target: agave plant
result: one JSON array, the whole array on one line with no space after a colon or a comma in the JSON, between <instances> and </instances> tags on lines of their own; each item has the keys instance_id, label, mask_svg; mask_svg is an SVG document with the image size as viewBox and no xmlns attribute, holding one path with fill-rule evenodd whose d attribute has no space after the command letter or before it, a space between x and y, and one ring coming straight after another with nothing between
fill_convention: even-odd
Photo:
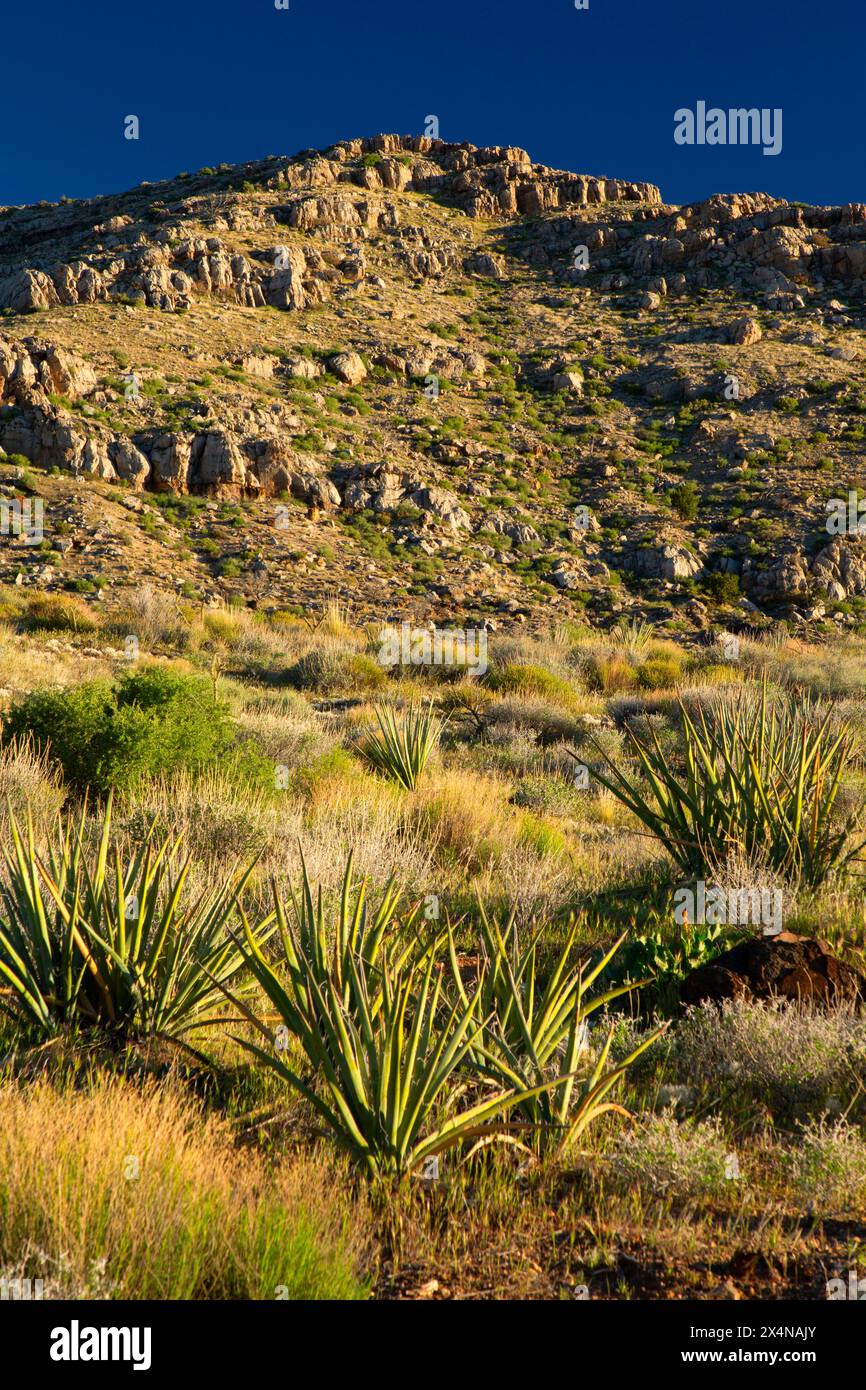
<instances>
[{"instance_id":1,"label":"agave plant","mask_svg":"<svg viewBox=\"0 0 866 1390\"><path fill-rule=\"evenodd\" d=\"M856 811L840 824L835 811L841 780L854 745L848 725L834 733L829 714L821 720L808 705L799 708L791 698L771 704L764 681L758 700L723 701L709 716L703 708L694 720L681 699L679 705L684 745L684 770L673 767L653 728L647 743L630 730L626 731L648 790L601 753L610 771L595 775L666 847L675 861L688 875L708 875L732 860L764 864L793 881L816 887L833 872L844 870L859 854L865 843L848 844L856 823Z\"/></svg>"},{"instance_id":2,"label":"agave plant","mask_svg":"<svg viewBox=\"0 0 866 1390\"><path fill-rule=\"evenodd\" d=\"M109 798L96 852L89 854L85 839L86 806L77 824L58 818L58 838L44 859L36 850L31 821L25 834L11 817L12 852L6 851L6 879L0 886L0 976L6 984L0 1002L6 1011L50 1035L65 1026L105 1029L120 1039L157 1035L174 1038L212 1022L213 1008L224 1000L220 986L233 981L244 968L244 957L225 928L234 915L251 870L188 902L186 888L191 859L181 859L181 840L169 837L158 843L152 826L135 853L125 862L117 845L111 857L112 804ZM275 928L270 916L257 928L256 939L263 943Z\"/></svg>"},{"instance_id":3,"label":"agave plant","mask_svg":"<svg viewBox=\"0 0 866 1390\"><path fill-rule=\"evenodd\" d=\"M575 921L543 984L538 975L537 954L544 927L536 930L525 948L520 946L514 912L502 928L479 903L484 956L479 989L483 1011L491 1020L475 1060L501 1085L532 1087L518 1105L526 1123L543 1149L555 1143L560 1153L595 1120L609 1111L629 1113L606 1098L634 1060L662 1034L665 1024L615 1067L607 1067L614 1029L610 1033L592 1062L587 1021L592 1014L632 988L628 983L591 995L591 987L608 966L624 940L625 933L590 967L573 962L578 926ZM465 1002L465 990L450 939L453 975ZM558 1073L559 1079L547 1088L542 1084Z\"/></svg>"},{"instance_id":4,"label":"agave plant","mask_svg":"<svg viewBox=\"0 0 866 1390\"><path fill-rule=\"evenodd\" d=\"M441 736L445 724L434 714L431 702L426 709L414 706L398 717L390 707L375 709L378 729L368 733L359 742L359 751L378 771L395 780L408 790L414 790Z\"/></svg>"},{"instance_id":5,"label":"agave plant","mask_svg":"<svg viewBox=\"0 0 866 1390\"><path fill-rule=\"evenodd\" d=\"M316 964L296 948L289 989L266 959L254 937L248 931L246 943L250 968L288 1033L294 1037L314 1075L311 1080L292 1065L284 1042L240 1000L234 1000L268 1044L265 1048L238 1037L238 1041L309 1100L335 1142L372 1176L404 1176L447 1149L470 1140L505 1138L503 1115L552 1083L527 1088L521 1081L486 1093L463 1109L458 1107L468 1087L460 1068L480 1044L484 1029L479 996L449 1004L444 997L445 972L438 949L408 959L394 972L385 961L380 972L358 952L349 950L344 959L351 1004L330 972L321 980Z\"/></svg>"}]
</instances>

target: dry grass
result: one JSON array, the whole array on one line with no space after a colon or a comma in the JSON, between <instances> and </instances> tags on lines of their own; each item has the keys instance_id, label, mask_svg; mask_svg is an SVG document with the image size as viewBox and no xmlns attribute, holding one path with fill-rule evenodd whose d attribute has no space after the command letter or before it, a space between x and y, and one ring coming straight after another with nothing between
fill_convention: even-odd
<instances>
[{"instance_id":1,"label":"dry grass","mask_svg":"<svg viewBox=\"0 0 866 1390\"><path fill-rule=\"evenodd\" d=\"M303 1156L271 1170L253 1156L236 1152L226 1127L164 1083L139 1088L119 1080L102 1080L86 1090L58 1090L42 1079L25 1086L6 1080L0 1086L0 1266L54 1282L60 1296L87 1297L99 1293L135 1298L276 1298L281 1284L292 1298L342 1298L360 1295L359 1274L366 1252L366 1221L362 1210L341 1195L332 1171L323 1163Z\"/></svg>"}]
</instances>

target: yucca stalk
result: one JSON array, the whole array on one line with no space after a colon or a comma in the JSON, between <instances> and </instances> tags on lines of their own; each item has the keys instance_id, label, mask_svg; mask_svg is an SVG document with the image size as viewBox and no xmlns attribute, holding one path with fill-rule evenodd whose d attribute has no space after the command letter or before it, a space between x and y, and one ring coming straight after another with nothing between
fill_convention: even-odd
<instances>
[{"instance_id":1,"label":"yucca stalk","mask_svg":"<svg viewBox=\"0 0 866 1390\"><path fill-rule=\"evenodd\" d=\"M491 1020L475 1060L501 1085L538 1086L557 1073L561 1076L549 1089L536 1090L518 1105L540 1148L556 1144L560 1153L598 1117L612 1110L627 1114L622 1108L605 1099L633 1061L665 1031L663 1025L615 1068L605 1070L613 1034L612 1029L594 1065L580 1063L591 1054L587 1018L634 986L618 986L593 995L588 992L622 945L624 933L590 969L573 959L579 925L575 922L543 983L539 979L536 956L544 928L536 929L528 945L521 949L514 912L502 928L479 903L484 957L479 988L483 1011ZM450 937L452 970L458 990L465 1001L465 991Z\"/></svg>"},{"instance_id":2,"label":"yucca stalk","mask_svg":"<svg viewBox=\"0 0 866 1390\"><path fill-rule=\"evenodd\" d=\"M840 824L834 812L842 777L853 750L853 739L847 725L834 735L829 714L820 720L809 705L798 708L790 697L777 706L769 704L766 681L756 702L727 700L709 715L702 709L694 720L681 699L679 705L684 747L682 771L675 768L652 728L647 743L628 729L629 741L648 790L600 752L609 773L595 772L599 780L664 844L676 863L688 874L709 876L731 860L766 865L795 883L816 887L832 873L845 871L865 845L848 845L857 821L856 811Z\"/></svg>"},{"instance_id":3,"label":"yucca stalk","mask_svg":"<svg viewBox=\"0 0 866 1390\"><path fill-rule=\"evenodd\" d=\"M7 1009L50 1034L63 1027L102 1028L120 1040L151 1036L176 1037L213 1022L213 1009L224 1001L220 985L235 981L245 962L226 926L236 912L251 869L241 872L223 885L188 901L186 890L191 861L181 857L181 839L168 837L157 844L153 825L134 854L125 862L117 845L111 854L112 803L108 799L98 846L90 854L85 841L86 806L77 825L58 819L59 837L43 859L35 848L32 824L28 822L26 839L12 817L13 854L6 853L7 878L0 889L0 972L10 987L4 999ZM258 927L258 940L265 941L275 928L271 916Z\"/></svg>"},{"instance_id":4,"label":"yucca stalk","mask_svg":"<svg viewBox=\"0 0 866 1390\"><path fill-rule=\"evenodd\" d=\"M435 714L431 703L425 708L414 706L398 717L391 707L375 709L379 729L367 733L359 742L359 751L379 772L391 778L410 791L415 789L431 755L440 740L444 724Z\"/></svg>"}]
</instances>

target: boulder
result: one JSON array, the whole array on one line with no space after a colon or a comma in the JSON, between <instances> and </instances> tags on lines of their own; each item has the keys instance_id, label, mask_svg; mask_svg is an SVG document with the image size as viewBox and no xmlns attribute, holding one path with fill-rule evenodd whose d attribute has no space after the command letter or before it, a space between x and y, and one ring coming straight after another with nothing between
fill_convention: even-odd
<instances>
[{"instance_id":1,"label":"boulder","mask_svg":"<svg viewBox=\"0 0 866 1390\"><path fill-rule=\"evenodd\" d=\"M833 955L827 941L783 932L773 937L749 938L692 972L681 982L680 995L685 1005L697 1005L706 1001L719 1002L725 999L765 1000L780 999L819 1006L866 1001L866 977Z\"/></svg>"},{"instance_id":2,"label":"boulder","mask_svg":"<svg viewBox=\"0 0 866 1390\"><path fill-rule=\"evenodd\" d=\"M744 346L750 346L760 341L763 335L761 327L755 319L749 316L745 316L733 322L726 331L726 338L729 343Z\"/></svg>"},{"instance_id":3,"label":"boulder","mask_svg":"<svg viewBox=\"0 0 866 1390\"><path fill-rule=\"evenodd\" d=\"M352 351L339 353L328 359L328 368L340 381L353 386L361 383L367 377L367 370L359 354Z\"/></svg>"},{"instance_id":4,"label":"boulder","mask_svg":"<svg viewBox=\"0 0 866 1390\"><path fill-rule=\"evenodd\" d=\"M562 391L571 393L579 396L583 394L584 380L582 372L577 368L556 372L553 377L553 389L558 392Z\"/></svg>"},{"instance_id":5,"label":"boulder","mask_svg":"<svg viewBox=\"0 0 866 1390\"><path fill-rule=\"evenodd\" d=\"M506 269L503 257L484 252L476 252L464 261L464 268L470 273L497 280L504 280L506 276Z\"/></svg>"}]
</instances>

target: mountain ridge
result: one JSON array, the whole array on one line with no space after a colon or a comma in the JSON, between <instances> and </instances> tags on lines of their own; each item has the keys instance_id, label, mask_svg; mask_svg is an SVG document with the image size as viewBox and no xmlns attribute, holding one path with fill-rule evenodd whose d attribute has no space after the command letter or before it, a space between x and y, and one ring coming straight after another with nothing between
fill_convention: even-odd
<instances>
[{"instance_id":1,"label":"mountain ridge","mask_svg":"<svg viewBox=\"0 0 866 1390\"><path fill-rule=\"evenodd\" d=\"M95 199L2 210L0 220L0 448L11 462L1 483L12 498L20 474L63 506L64 478L87 482L121 532L136 518L135 552L148 580L165 581L154 529L181 555L176 580L205 599L303 606L351 593L369 616L542 622L550 610L604 624L629 611L694 630L716 622L860 624L866 589L862 534L828 535L826 507L860 488L866 204L813 208L760 193L719 195L682 207L664 204L657 186L547 169L517 147L476 147L419 137L384 135L187 175ZM17 537L0 537L0 580L49 586L129 583L111 553L100 576L76 536L64 551L45 538L50 564ZM237 546L213 520L211 504L241 506ZM169 497L206 499L181 526ZM370 582L357 594L359 567Z\"/></svg>"}]
</instances>

